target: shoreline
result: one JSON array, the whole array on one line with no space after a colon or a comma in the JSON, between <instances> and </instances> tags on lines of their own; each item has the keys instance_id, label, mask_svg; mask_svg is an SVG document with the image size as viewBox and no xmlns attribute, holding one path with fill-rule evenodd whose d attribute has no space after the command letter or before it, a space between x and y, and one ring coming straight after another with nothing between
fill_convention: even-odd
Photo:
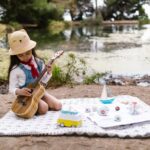
<instances>
[{"instance_id":1,"label":"shoreline","mask_svg":"<svg viewBox=\"0 0 150 150\"><path fill-rule=\"evenodd\" d=\"M111 24L118 25L132 25L137 24L138 26L139 22L138 20L123 20L109 21L110 20L106 21L108 20L104 21L103 20L102 25L107 25L105 26L109 25L113 25Z\"/></svg>"},{"instance_id":2,"label":"shoreline","mask_svg":"<svg viewBox=\"0 0 150 150\"><path fill-rule=\"evenodd\" d=\"M106 85L113 86L134 86L149 87L150 85L150 75L144 75L142 76L138 75L132 76L118 75L110 74L106 74L106 75L99 79L96 79L95 83L90 83L92 84L99 85L103 85L105 80ZM4 81L0 81L0 94L8 94L8 81L6 80ZM91 84L78 83L76 82L73 86L79 85L82 86L87 86ZM69 87L69 85L62 85L57 88L67 86ZM50 88L54 88L52 87L47 87Z\"/></svg>"}]
</instances>

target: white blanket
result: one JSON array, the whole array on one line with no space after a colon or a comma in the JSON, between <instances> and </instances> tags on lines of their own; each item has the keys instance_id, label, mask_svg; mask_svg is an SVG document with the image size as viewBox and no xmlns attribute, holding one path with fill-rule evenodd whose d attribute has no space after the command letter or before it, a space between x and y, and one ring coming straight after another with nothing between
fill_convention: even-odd
<instances>
[{"instance_id":1,"label":"white blanket","mask_svg":"<svg viewBox=\"0 0 150 150\"><path fill-rule=\"evenodd\" d=\"M12 111L9 111L4 117L0 119L0 136L5 136L5 135L9 136L36 135L68 135L72 134L94 136L94 135L99 136L108 136L112 137L117 136L121 138L128 137L132 138L141 137L150 137L150 107L137 98L132 96L122 95L124 96L119 96L115 98L116 100L111 104L102 104L99 100L99 98L78 98L66 99L62 99L63 107L64 108L74 107L83 114L83 123L81 127L62 127L57 125L57 120L59 116L60 111L49 111L46 115L36 116L30 119L25 119L17 117ZM139 106L136 108L137 112L136 114L132 114L132 109L129 108L130 116L127 109L126 113L124 108L121 114L122 105L123 106L120 102L121 100L130 102L134 100L134 99L138 101ZM104 105L109 108L110 113L105 116L99 116L99 108ZM114 110L115 106L120 106L120 121L115 121L113 112L116 113ZM133 116L133 119L123 119L126 115L127 113L128 118ZM119 110L117 113L119 114Z\"/></svg>"}]
</instances>

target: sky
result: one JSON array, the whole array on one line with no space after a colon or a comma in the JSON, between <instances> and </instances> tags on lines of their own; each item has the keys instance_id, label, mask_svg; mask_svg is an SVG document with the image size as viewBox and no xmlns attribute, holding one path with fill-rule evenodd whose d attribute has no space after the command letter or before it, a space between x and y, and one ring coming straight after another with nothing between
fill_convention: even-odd
<instances>
[{"instance_id":1,"label":"sky","mask_svg":"<svg viewBox=\"0 0 150 150\"><path fill-rule=\"evenodd\" d=\"M97 0L97 4L98 8L99 6L103 6L104 4L104 0ZM95 4L96 0L91 0L92 4L93 2L94 9L96 6L96 2Z\"/></svg>"},{"instance_id":2,"label":"sky","mask_svg":"<svg viewBox=\"0 0 150 150\"><path fill-rule=\"evenodd\" d=\"M149 19L150 19L150 5L146 4L144 5L143 6L144 10L145 8L145 13L147 14Z\"/></svg>"}]
</instances>

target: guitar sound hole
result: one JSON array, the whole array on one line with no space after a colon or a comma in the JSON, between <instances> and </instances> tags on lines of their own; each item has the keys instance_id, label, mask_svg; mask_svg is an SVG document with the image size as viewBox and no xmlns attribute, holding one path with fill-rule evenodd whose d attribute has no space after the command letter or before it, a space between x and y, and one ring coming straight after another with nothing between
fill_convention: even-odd
<instances>
[{"instance_id":1,"label":"guitar sound hole","mask_svg":"<svg viewBox=\"0 0 150 150\"><path fill-rule=\"evenodd\" d=\"M26 100L22 100L22 102L21 102L24 107L26 104Z\"/></svg>"},{"instance_id":2,"label":"guitar sound hole","mask_svg":"<svg viewBox=\"0 0 150 150\"><path fill-rule=\"evenodd\" d=\"M24 107L26 104L26 97L24 96L18 96L18 103L22 104Z\"/></svg>"}]
</instances>

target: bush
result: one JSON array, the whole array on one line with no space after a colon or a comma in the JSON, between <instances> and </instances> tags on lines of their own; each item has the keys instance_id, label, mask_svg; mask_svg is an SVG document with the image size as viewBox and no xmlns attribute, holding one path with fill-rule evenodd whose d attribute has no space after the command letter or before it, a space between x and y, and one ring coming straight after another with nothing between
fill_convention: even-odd
<instances>
[{"instance_id":1,"label":"bush","mask_svg":"<svg viewBox=\"0 0 150 150\"><path fill-rule=\"evenodd\" d=\"M88 84L96 83L96 80L100 80L98 79L102 77L107 74L105 73L96 73L90 76L86 76L83 82L83 83Z\"/></svg>"},{"instance_id":2,"label":"bush","mask_svg":"<svg viewBox=\"0 0 150 150\"><path fill-rule=\"evenodd\" d=\"M53 66L52 77L48 83L47 87L54 86L55 87L60 86L64 84L66 84L65 75L60 67L56 65Z\"/></svg>"},{"instance_id":3,"label":"bush","mask_svg":"<svg viewBox=\"0 0 150 150\"><path fill-rule=\"evenodd\" d=\"M68 61L61 67L55 65L53 68L52 77L49 82L48 84L48 88L50 86L58 86L66 84L72 85L76 83L77 81L76 82L76 77L78 77L82 78L86 73L86 64L84 60L77 57L72 53L68 54L68 55L66 59Z\"/></svg>"},{"instance_id":4,"label":"bush","mask_svg":"<svg viewBox=\"0 0 150 150\"><path fill-rule=\"evenodd\" d=\"M58 34L63 31L65 27L65 23L61 21L56 21L52 20L54 21L49 21L48 29L51 33L52 35L57 34Z\"/></svg>"}]
</instances>

